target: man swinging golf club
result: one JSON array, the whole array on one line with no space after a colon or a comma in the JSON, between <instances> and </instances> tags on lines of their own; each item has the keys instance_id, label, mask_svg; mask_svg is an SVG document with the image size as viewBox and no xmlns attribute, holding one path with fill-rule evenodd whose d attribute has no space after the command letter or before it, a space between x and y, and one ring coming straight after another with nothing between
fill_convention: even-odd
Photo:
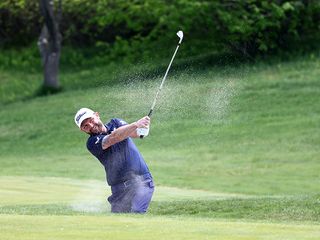
<instances>
[{"instance_id":1,"label":"man swinging golf club","mask_svg":"<svg viewBox=\"0 0 320 240\"><path fill-rule=\"evenodd\" d=\"M152 177L148 168L142 156L131 138L138 138L139 136L137 129L144 128L149 128L151 119L147 116L142 118L135 122L128 124L123 120L116 118L110 119L112 120L104 125L100 119L99 113L87 108L81 108L75 115L75 122L80 130L90 135L87 141L87 148L100 162L104 166L107 177L107 182L111 187L112 194L108 199L111 205L111 211L115 213L125 213L129 212L138 213L146 213L154 191L154 186Z\"/></svg>"},{"instance_id":2,"label":"man swinging golf club","mask_svg":"<svg viewBox=\"0 0 320 240\"><path fill-rule=\"evenodd\" d=\"M129 124L120 119L114 118L108 123L104 125L101 121L98 113L87 108L83 108L78 111L75 116L75 122L80 129L90 135L87 141L87 148L101 163L105 168L107 176L107 183L111 186L112 194L108 199L111 205L111 211L120 213L125 212L131 212L142 213L146 212L152 197L154 190L153 179L145 162L131 138L144 138L149 134L150 118L153 112L157 99L165 81L170 68L181 43L183 38L183 32L178 30L177 34L179 41L156 95L148 115L133 123Z\"/></svg>"}]
</instances>

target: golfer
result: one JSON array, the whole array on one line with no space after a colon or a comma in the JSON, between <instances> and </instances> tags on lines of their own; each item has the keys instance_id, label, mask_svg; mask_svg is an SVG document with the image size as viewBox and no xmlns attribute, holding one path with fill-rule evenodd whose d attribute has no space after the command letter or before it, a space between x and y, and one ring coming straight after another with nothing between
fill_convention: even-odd
<instances>
[{"instance_id":1,"label":"golfer","mask_svg":"<svg viewBox=\"0 0 320 240\"><path fill-rule=\"evenodd\" d=\"M146 213L154 191L154 186L152 177L146 164L142 156L131 138L138 138L137 128L149 128L150 124L150 118L146 116L133 123L129 124L122 120L114 117L110 122L103 124L100 119L99 113L87 108L82 108L75 114L75 122L80 130L90 135L87 141L87 148L100 162L104 166L108 183L111 187L112 194L108 199L111 205L111 211L115 213Z\"/></svg>"}]
</instances>

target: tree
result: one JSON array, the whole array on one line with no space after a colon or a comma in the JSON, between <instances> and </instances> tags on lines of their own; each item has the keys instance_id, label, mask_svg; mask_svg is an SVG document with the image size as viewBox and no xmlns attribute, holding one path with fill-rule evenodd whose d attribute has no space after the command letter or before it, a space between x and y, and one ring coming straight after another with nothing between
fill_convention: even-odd
<instances>
[{"instance_id":1,"label":"tree","mask_svg":"<svg viewBox=\"0 0 320 240\"><path fill-rule=\"evenodd\" d=\"M42 64L44 69L44 76L43 89L46 92L54 92L60 90L60 85L58 76L59 68L59 64L61 49L61 45L62 37L59 31L59 26L61 21L62 11L61 4L61 0L59 0L57 12L56 17L54 11L54 0L40 0L40 7L41 13L44 18L44 24L42 28L41 33L39 37L38 44L42 60Z\"/></svg>"}]
</instances>

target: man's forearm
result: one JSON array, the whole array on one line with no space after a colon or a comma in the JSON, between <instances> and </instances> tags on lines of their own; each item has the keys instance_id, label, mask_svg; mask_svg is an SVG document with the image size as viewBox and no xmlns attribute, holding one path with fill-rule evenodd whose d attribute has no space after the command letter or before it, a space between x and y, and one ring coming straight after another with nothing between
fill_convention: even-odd
<instances>
[{"instance_id":1,"label":"man's forearm","mask_svg":"<svg viewBox=\"0 0 320 240\"><path fill-rule=\"evenodd\" d=\"M121 141L130 136L130 134L136 130L138 128L135 122L124 126L122 126L114 131L110 134L111 136L114 135L114 138L119 140L120 141Z\"/></svg>"},{"instance_id":2,"label":"man's forearm","mask_svg":"<svg viewBox=\"0 0 320 240\"><path fill-rule=\"evenodd\" d=\"M115 130L109 135L108 135L103 139L102 144L103 149L105 149L116 143L117 143L129 137L138 127L136 123L136 122L129 124L121 127Z\"/></svg>"}]
</instances>

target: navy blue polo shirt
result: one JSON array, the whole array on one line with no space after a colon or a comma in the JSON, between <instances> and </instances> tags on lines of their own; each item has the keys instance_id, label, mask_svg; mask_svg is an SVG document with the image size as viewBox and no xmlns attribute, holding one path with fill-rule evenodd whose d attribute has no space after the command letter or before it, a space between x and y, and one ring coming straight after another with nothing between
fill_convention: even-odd
<instances>
[{"instance_id":1,"label":"navy blue polo shirt","mask_svg":"<svg viewBox=\"0 0 320 240\"><path fill-rule=\"evenodd\" d=\"M127 138L120 142L113 145L106 149L102 149L102 139L116 129L127 124L126 122L118 118L114 118L105 125L107 129L107 133L92 135L88 138L87 143L87 147L90 152L96 157L105 168L107 181L110 186L132 179L134 176L149 173L149 170L142 156L131 138Z\"/></svg>"}]
</instances>

